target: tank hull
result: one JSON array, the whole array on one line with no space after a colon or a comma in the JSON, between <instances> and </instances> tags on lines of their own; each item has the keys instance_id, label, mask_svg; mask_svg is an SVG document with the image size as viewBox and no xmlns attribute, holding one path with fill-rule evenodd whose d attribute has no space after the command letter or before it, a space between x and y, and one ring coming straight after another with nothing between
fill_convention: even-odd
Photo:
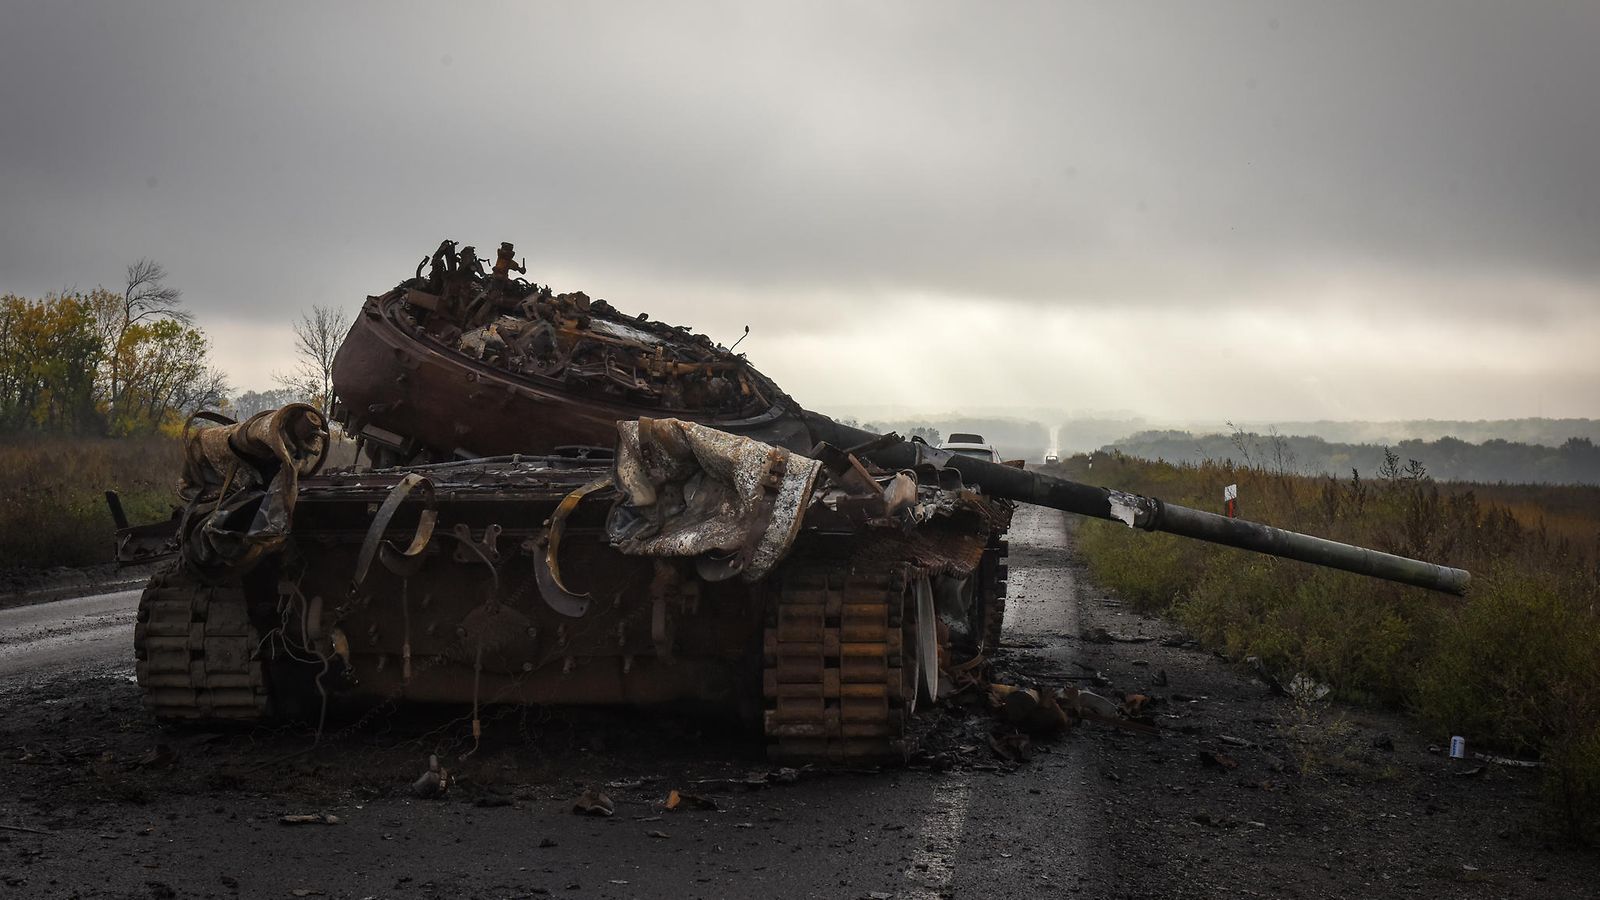
<instances>
[{"instance_id":1,"label":"tank hull","mask_svg":"<svg viewBox=\"0 0 1600 900\"><path fill-rule=\"evenodd\" d=\"M984 652L979 626L1002 600L1001 532L1009 509L973 494L943 496L949 511L908 532L902 522L864 514L836 489L825 489L806 513L792 546L774 572L753 580L709 576L690 559L623 553L607 520L619 499L612 488L586 494L563 513L563 503L613 470L556 459L518 460L314 475L299 481L289 537L246 567L204 567L187 558L153 581L141 606L136 652L147 705L163 719L263 719L280 715L320 722L329 703L444 702L479 710L502 704L688 704L736 712L765 732L772 758L788 762L862 763L900 760L912 749L906 732L919 690L917 660L966 660ZM936 630L917 593L954 592L984 582L969 591L966 628ZM550 553L553 520L561 520L558 552Z\"/></svg>"}]
</instances>

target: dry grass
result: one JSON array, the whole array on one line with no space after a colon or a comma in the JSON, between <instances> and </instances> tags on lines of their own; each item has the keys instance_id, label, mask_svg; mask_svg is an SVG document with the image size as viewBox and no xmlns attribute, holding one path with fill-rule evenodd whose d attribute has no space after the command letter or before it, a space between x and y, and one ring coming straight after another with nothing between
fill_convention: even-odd
<instances>
[{"instance_id":1,"label":"dry grass","mask_svg":"<svg viewBox=\"0 0 1600 900\"><path fill-rule=\"evenodd\" d=\"M1291 529L1469 569L1475 574L1470 595L1463 601L1416 589L1159 534L1131 533L1124 527L1095 522L1080 530L1081 544L1096 578L1140 609L1171 615L1203 641L1235 658L1257 656L1286 681L1301 671L1329 685L1344 699L1407 708L1437 729L1440 741L1459 733L1478 747L1543 758L1552 799L1570 833L1594 835L1600 823L1600 641L1600 487L1441 484L1396 472L1377 480L1308 478L1266 469L1210 463L1175 465L1099 454L1090 470L1082 457L1063 461L1067 476L1219 512L1223 486L1239 484L1242 516Z\"/></svg>"},{"instance_id":2,"label":"dry grass","mask_svg":"<svg viewBox=\"0 0 1600 900\"><path fill-rule=\"evenodd\" d=\"M176 500L175 489L181 466L180 444L175 438L153 436L127 439L46 437L8 440L0 445L0 569L91 565L112 560L114 527L103 496L105 490L117 490L130 520L136 523L166 518Z\"/></svg>"}]
</instances>

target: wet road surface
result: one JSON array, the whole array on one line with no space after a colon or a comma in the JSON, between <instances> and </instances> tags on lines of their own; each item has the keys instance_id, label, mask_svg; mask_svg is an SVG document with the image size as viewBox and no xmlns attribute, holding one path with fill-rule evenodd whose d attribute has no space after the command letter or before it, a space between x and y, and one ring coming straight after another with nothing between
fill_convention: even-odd
<instances>
[{"instance_id":1,"label":"wet road surface","mask_svg":"<svg viewBox=\"0 0 1600 900\"><path fill-rule=\"evenodd\" d=\"M80 849L95 864L61 871L52 890L144 894L146 881L170 884L180 896L232 893L222 878L234 879L245 896L291 896L294 890L326 891L328 896L530 896L534 890L581 891L583 896L842 897L1030 896L1077 882L1072 870L1089 824L1077 750L1067 743L1010 775L994 764L981 771L808 774L795 784L717 798L722 810L663 814L657 805L675 777L669 772L615 770L602 774L619 782L646 779L638 788L610 789L619 809L612 819L579 818L567 810L583 776L525 792L518 808L486 808L392 797L326 806L344 820L340 826L290 829L275 823L280 811L307 811L273 795L231 797L224 805L182 809L183 832L205 836L186 840L157 808L130 810L134 818ZM130 638L137 592L129 591L0 612L0 691L46 675L116 676L131 668ZM1011 596L1007 614L1009 635L1024 640L1074 630L1076 595L1059 512L1023 507L1011 534ZM292 867L251 861L263 841L296 859ZM744 770L764 767L759 759L742 761Z\"/></svg>"},{"instance_id":2,"label":"wet road surface","mask_svg":"<svg viewBox=\"0 0 1600 900\"><path fill-rule=\"evenodd\" d=\"M1569 897L1600 881L1596 859L1554 850L1537 828L1538 777L1495 771L1467 780L1426 749L1431 740L1397 717L1345 719L1341 733L1369 762L1328 761L1329 775L1303 779L1286 772L1285 705L1259 684L1182 641L1097 644L1079 638L1080 624L1126 635L1170 636L1171 626L1128 613L1084 581L1063 513L1022 506L1012 527L1006 646L999 667L1053 685L1094 671L1110 697L1134 690L1162 694L1159 742L1087 723L1043 746L1021 767L998 761L984 743L993 721L980 709L940 708L948 764L845 774L803 771L795 781L754 788L705 781L768 771L759 744L725 724L652 713L610 712L608 721L550 710L490 716L482 747L473 744L459 711L376 720L314 738L304 728L219 731L157 727L145 713L130 677L134 591L0 612L0 827L0 849L0 896L37 897L731 898L1140 897ZM408 788L435 751L460 780L444 800L416 800ZM589 786L603 788L617 804L611 818L574 816L571 801ZM671 788L705 793L719 808L665 811L661 802ZM281 825L280 816L320 812L339 816L338 825ZM1220 748L1237 768L1209 766L1203 756ZM1394 746L1374 756L1372 741L1380 731Z\"/></svg>"},{"instance_id":3,"label":"wet road surface","mask_svg":"<svg viewBox=\"0 0 1600 900\"><path fill-rule=\"evenodd\" d=\"M86 667L120 667L131 672L133 664L132 631L140 590L126 590L117 592L28 606L0 609L0 687L9 681Z\"/></svg>"}]
</instances>

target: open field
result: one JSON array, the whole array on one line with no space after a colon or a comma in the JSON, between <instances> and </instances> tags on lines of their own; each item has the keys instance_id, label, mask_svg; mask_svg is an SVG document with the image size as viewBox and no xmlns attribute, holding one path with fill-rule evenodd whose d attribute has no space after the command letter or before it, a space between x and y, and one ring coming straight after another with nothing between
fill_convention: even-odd
<instances>
[{"instance_id":1,"label":"open field","mask_svg":"<svg viewBox=\"0 0 1600 900\"><path fill-rule=\"evenodd\" d=\"M115 439L43 436L35 438L12 438L0 444L0 571L19 568L41 569L59 566L87 566L111 561L115 528L103 495L106 490L117 490L130 521L143 522L166 518L174 505L182 458L179 440L160 436Z\"/></svg>"},{"instance_id":2,"label":"open field","mask_svg":"<svg viewBox=\"0 0 1600 900\"><path fill-rule=\"evenodd\" d=\"M1208 645L1237 660L1253 657L1285 683L1303 672L1347 700L1410 711L1444 737L1458 733L1480 748L1543 759L1551 806L1572 834L1592 833L1600 799L1600 639L1600 488L1437 483L1392 464L1382 477L1339 481L1215 463L1175 465L1105 454L1063 460L1066 476L1218 511L1224 486L1238 483L1242 517L1409 556L1467 568L1475 574L1470 596L1464 600L1157 534L1130 535L1120 526L1089 522L1080 541L1094 576L1142 611L1168 615Z\"/></svg>"},{"instance_id":3,"label":"open field","mask_svg":"<svg viewBox=\"0 0 1600 900\"><path fill-rule=\"evenodd\" d=\"M176 491L182 464L182 443L174 437L84 438L54 435L14 436L0 442L0 580L17 577L19 570L28 570L34 575L50 568L103 566L112 562L115 528L103 495L106 490L117 490L129 520L135 524L166 519L179 502ZM354 441L336 440L330 449L326 467L349 466L355 462Z\"/></svg>"}]
</instances>

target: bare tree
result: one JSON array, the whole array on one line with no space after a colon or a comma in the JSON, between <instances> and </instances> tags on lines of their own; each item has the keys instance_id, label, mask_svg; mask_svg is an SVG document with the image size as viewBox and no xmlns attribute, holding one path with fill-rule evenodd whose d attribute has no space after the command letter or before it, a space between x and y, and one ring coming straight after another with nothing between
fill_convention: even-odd
<instances>
[{"instance_id":1,"label":"bare tree","mask_svg":"<svg viewBox=\"0 0 1600 900\"><path fill-rule=\"evenodd\" d=\"M193 323L193 313L182 307L182 291L165 283L168 273L159 262L143 257L126 267L124 292L119 296L114 295L98 309L99 325L107 351L105 357L108 368L106 385L108 406L113 418L126 390L123 366L124 348L130 329L148 320L168 319L188 327Z\"/></svg>"},{"instance_id":2,"label":"bare tree","mask_svg":"<svg viewBox=\"0 0 1600 900\"><path fill-rule=\"evenodd\" d=\"M169 318L186 325L192 325L193 313L181 308L182 291L165 284L167 273L162 264L144 257L127 267L123 301L124 327L148 318L161 317Z\"/></svg>"},{"instance_id":3,"label":"bare tree","mask_svg":"<svg viewBox=\"0 0 1600 900\"><path fill-rule=\"evenodd\" d=\"M182 413L186 415L203 410L218 410L226 405L231 389L227 381L226 373L216 368L206 368L203 375L185 385L175 396L175 407Z\"/></svg>"},{"instance_id":4,"label":"bare tree","mask_svg":"<svg viewBox=\"0 0 1600 900\"><path fill-rule=\"evenodd\" d=\"M297 401L301 392L287 388L279 388L263 391L245 391L232 398L229 402L229 414L240 421L244 420L260 412L277 409Z\"/></svg>"},{"instance_id":5,"label":"bare tree","mask_svg":"<svg viewBox=\"0 0 1600 900\"><path fill-rule=\"evenodd\" d=\"M298 361L296 369L290 374L276 376L276 380L285 388L295 391L327 415L331 415L333 397L332 380L334 360L351 323L348 313L337 308L314 305L309 313L303 313L293 326L296 342L295 351Z\"/></svg>"}]
</instances>

